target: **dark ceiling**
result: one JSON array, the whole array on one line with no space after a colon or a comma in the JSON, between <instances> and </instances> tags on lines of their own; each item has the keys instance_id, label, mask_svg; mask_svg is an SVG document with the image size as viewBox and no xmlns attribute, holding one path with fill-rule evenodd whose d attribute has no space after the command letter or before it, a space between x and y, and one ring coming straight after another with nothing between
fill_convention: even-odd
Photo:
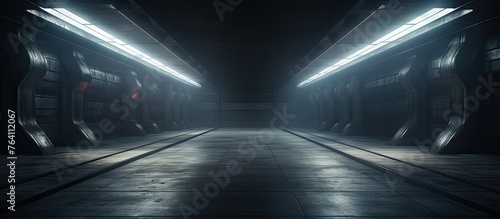
<instances>
[{"instance_id":1,"label":"dark ceiling","mask_svg":"<svg viewBox=\"0 0 500 219\"><path fill-rule=\"evenodd\" d=\"M351 1L299 0L294 1L278 0L271 1L267 0L150 0L146 1L136 1L143 9L184 47L200 64L204 66L213 77L210 82L223 91L258 92L271 90L287 83L290 78L289 72L299 60L307 54L328 32L340 19L344 17L358 1ZM219 14L213 4L218 4L219 10L229 9ZM219 15L223 15L223 21Z\"/></svg>"}]
</instances>

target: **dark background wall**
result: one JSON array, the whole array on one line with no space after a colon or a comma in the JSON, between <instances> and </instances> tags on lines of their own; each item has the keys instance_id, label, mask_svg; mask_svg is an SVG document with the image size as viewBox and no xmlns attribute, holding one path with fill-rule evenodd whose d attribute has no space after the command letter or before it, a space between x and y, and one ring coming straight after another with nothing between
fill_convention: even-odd
<instances>
[{"instance_id":1,"label":"dark background wall","mask_svg":"<svg viewBox=\"0 0 500 219\"><path fill-rule=\"evenodd\" d=\"M227 127L239 126L258 127L265 127L269 122L272 117L272 110L274 106L274 96L273 92L245 93L232 93L220 92L220 125Z\"/></svg>"}]
</instances>

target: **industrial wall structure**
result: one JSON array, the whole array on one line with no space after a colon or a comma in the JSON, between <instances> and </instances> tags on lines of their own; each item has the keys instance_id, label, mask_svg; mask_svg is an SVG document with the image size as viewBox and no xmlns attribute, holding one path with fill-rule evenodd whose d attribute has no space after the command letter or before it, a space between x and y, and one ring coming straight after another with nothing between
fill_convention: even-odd
<instances>
[{"instance_id":1,"label":"industrial wall structure","mask_svg":"<svg viewBox=\"0 0 500 219\"><path fill-rule=\"evenodd\" d=\"M500 113L500 64L499 34L497 29L486 23L443 36L416 41L411 47L407 45L396 53L384 53L386 59L374 58L366 65L343 74L335 75L305 89L309 96L301 98L303 102L309 102L311 116L306 128L325 130L343 135L364 135L390 139L393 145L419 145L429 147L430 151L436 153L499 153Z\"/></svg>"},{"instance_id":2,"label":"industrial wall structure","mask_svg":"<svg viewBox=\"0 0 500 219\"><path fill-rule=\"evenodd\" d=\"M3 111L10 109L19 109L18 114L19 131L17 139L23 147L19 148L19 153L54 153L57 146L81 144L98 145L101 139L122 136L145 136L149 134L156 134L166 131L192 128L198 124L191 122L190 112L192 95L194 88L167 77L161 77L155 72L141 65L131 62L125 57L117 55L82 38L55 29L52 35L13 23L2 30L3 42L2 54L3 84ZM18 44L11 42L14 38ZM206 123L202 125L214 125Z\"/></svg>"}]
</instances>

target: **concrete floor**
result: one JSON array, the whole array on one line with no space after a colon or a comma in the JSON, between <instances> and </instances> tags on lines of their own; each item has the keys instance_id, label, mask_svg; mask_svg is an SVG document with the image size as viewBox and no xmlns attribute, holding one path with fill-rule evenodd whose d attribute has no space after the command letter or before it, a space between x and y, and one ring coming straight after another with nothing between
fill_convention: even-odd
<instances>
[{"instance_id":1,"label":"concrete floor","mask_svg":"<svg viewBox=\"0 0 500 219\"><path fill-rule=\"evenodd\" d=\"M384 173L320 146L286 132L245 128L221 128L97 176L19 208L15 212L2 215L2 218L21 217L114 217L119 218L130 216L169 218L337 218L383 218L394 217L441 218L445 217L470 218L488 217L487 215L403 181L391 186L384 176Z\"/></svg>"}]
</instances>

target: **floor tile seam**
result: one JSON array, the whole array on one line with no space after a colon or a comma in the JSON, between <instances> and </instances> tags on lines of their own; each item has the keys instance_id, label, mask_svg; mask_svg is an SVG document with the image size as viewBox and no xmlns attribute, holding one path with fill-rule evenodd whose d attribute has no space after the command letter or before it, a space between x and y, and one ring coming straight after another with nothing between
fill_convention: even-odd
<instances>
[{"instance_id":1,"label":"floor tile seam","mask_svg":"<svg viewBox=\"0 0 500 219\"><path fill-rule=\"evenodd\" d=\"M423 189L427 190L440 196L447 199L455 199L455 203L456 202L475 210L492 216L500 216L500 212L483 204L466 199L459 196L453 193L445 191L433 186L426 184L414 179L405 177L393 171L375 163L367 161L355 156L334 148L312 139L303 136L292 131L287 130L283 130L292 135L305 139L318 145L319 146L327 148L348 157L352 157L352 159L374 168L381 171L387 171L397 177L406 180L412 184ZM309 134L315 138L321 138L313 135ZM301 133L308 134L303 132Z\"/></svg>"},{"instance_id":2,"label":"floor tile seam","mask_svg":"<svg viewBox=\"0 0 500 219\"><path fill-rule=\"evenodd\" d=\"M361 148L342 142L335 140L330 139L316 135L311 133L300 131L300 132L316 137L318 137L325 140L332 141L363 151L372 154L391 160L392 160L398 163L402 163L408 165L430 172L437 175L441 175L443 178L447 178L475 187L492 192L500 194L500 191L497 191L488 187L475 184L466 180L461 179L438 171L435 171L425 167L395 158L365 149ZM368 161L371 162L373 161Z\"/></svg>"},{"instance_id":3,"label":"floor tile seam","mask_svg":"<svg viewBox=\"0 0 500 219\"><path fill-rule=\"evenodd\" d=\"M232 137L231 142L227 147L227 148L224 154L220 160L220 161L213 171L213 172L217 171L217 170L221 164L225 156L233 144L236 139L237 139L239 134L240 134L241 130L242 129L239 129L236 135ZM196 212L199 204L197 202L196 204L190 213L192 213L189 215L198 215L194 212ZM205 185L206 185L214 180L212 178L211 179L210 177L205 183Z\"/></svg>"},{"instance_id":4,"label":"floor tile seam","mask_svg":"<svg viewBox=\"0 0 500 219\"><path fill-rule=\"evenodd\" d=\"M298 199L296 193L292 187L280 164L276 158L276 157L274 154L274 153L269 145L268 139L264 138L265 141L267 146L273 155L274 159L275 159L282 174L283 175L286 182L290 190L291 191L296 203L301 211L303 217L307 216L306 213ZM284 131L279 130L282 132Z\"/></svg>"},{"instance_id":5,"label":"floor tile seam","mask_svg":"<svg viewBox=\"0 0 500 219\"><path fill-rule=\"evenodd\" d=\"M424 207L428 210L433 212L434 213L438 216L445 217L447 218L454 217L453 215L444 215L422 204L409 196L408 196L405 194L403 194L407 192L410 193L413 191L394 191L396 192L402 196L415 202ZM445 197L439 196L449 202L466 208L471 211L481 214L480 216L487 216L487 214L476 209L466 206L463 204L451 199ZM418 192L414 192L412 193L416 193ZM477 215L473 216L476 217L476 216Z\"/></svg>"},{"instance_id":6,"label":"floor tile seam","mask_svg":"<svg viewBox=\"0 0 500 219\"><path fill-rule=\"evenodd\" d=\"M141 147L146 147L149 145L157 143L182 136L196 131L191 131L181 134L172 136L166 139L162 140L160 140L145 144L141 145L121 151L109 154L88 160L80 162L74 165L66 167L66 168L59 170L62 171L67 170L73 168L92 163L93 162L112 157L112 156L136 149L143 148ZM52 175L57 173L52 170L53 171L49 171L42 173L38 174L25 180L19 180L17 181L22 181L21 183L17 183L20 185L24 183L48 176ZM3 184L0 188L5 188Z\"/></svg>"},{"instance_id":7,"label":"floor tile seam","mask_svg":"<svg viewBox=\"0 0 500 219\"><path fill-rule=\"evenodd\" d=\"M176 145L203 135L217 129L215 128L210 129L198 130L199 133L169 144L163 147L148 151L129 159L121 161L117 164L115 163L109 166L102 168L99 170L91 172L75 178L63 184L50 187L47 189L35 194L28 197L18 202L16 201L17 207L24 207L32 203L43 199L73 186L87 180L103 174L120 167L126 165L131 162L135 161L169 148ZM4 214L8 212L5 208L1 213Z\"/></svg>"}]
</instances>

